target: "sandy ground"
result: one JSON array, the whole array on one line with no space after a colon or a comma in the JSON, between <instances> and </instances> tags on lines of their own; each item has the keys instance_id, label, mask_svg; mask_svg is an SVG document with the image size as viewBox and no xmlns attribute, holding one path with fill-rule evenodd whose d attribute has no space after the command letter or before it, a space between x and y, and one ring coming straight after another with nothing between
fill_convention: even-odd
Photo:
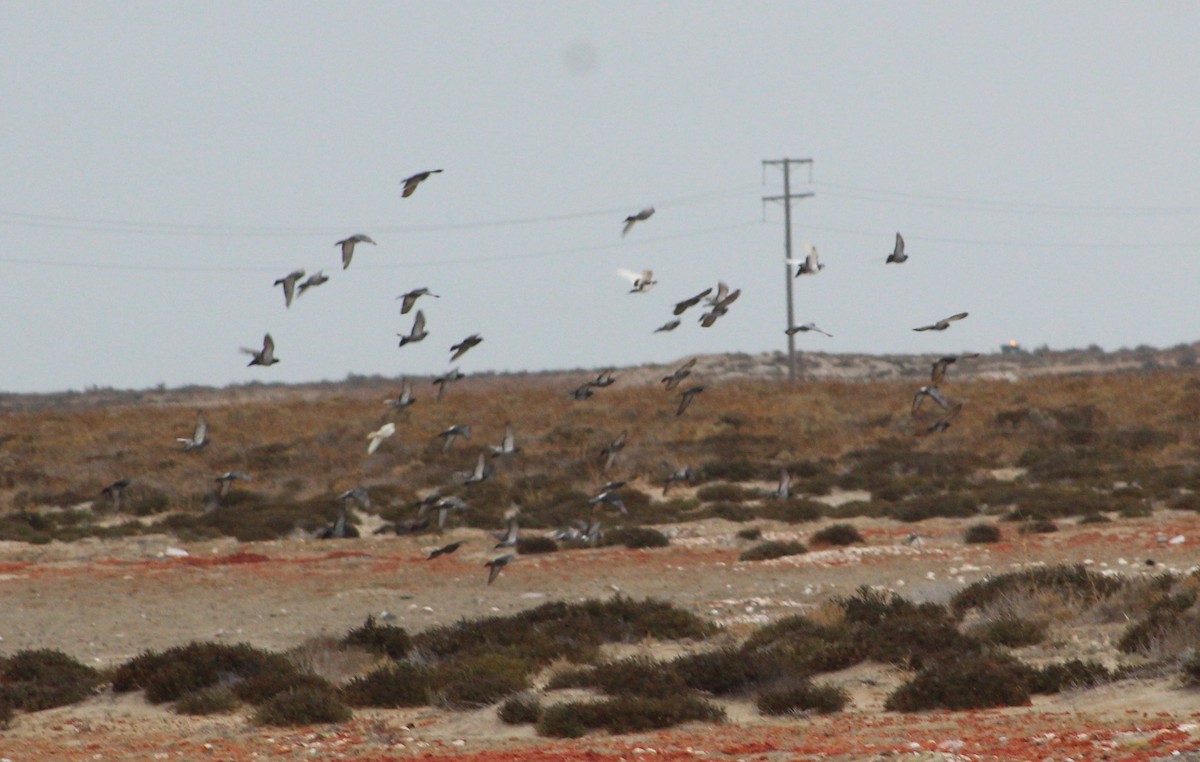
<instances>
[{"instance_id":1,"label":"sandy ground","mask_svg":"<svg viewBox=\"0 0 1200 762\"><path fill-rule=\"evenodd\" d=\"M673 537L670 548L639 551L609 548L520 557L490 587L485 584L491 541L479 530L459 529L441 538L366 537L358 540L179 543L168 537L36 546L0 542L0 652L54 647L96 666L113 666L141 652L198 640L241 641L281 651L318 636L340 637L371 613L413 631L466 618L512 612L552 600L624 595L664 598L724 625L731 641L775 617L808 611L826 599L866 584L889 587L912 599L943 602L966 582L1038 563L1080 562L1130 575L1193 569L1200 544L1200 516L1160 511L1154 517L1087 526L1064 525L1059 533L1017 538L991 546L962 544L963 521L935 520L911 526L888 520L855 520L868 545L757 563L738 563L738 554L752 544L734 536L740 525L718 520L660 528ZM883 700L905 675L890 667L863 665L822 679L846 686L854 706L833 718L761 718L748 701L724 702L731 721L721 726L693 725L653 734L558 741L537 738L528 726L509 727L496 720L494 709L454 713L434 709L361 711L346 725L274 730L251 725L244 715L186 718L146 704L140 695L101 695L82 704L19 717L0 737L0 756L13 760L181 759L453 757L457 759L951 759L1200 759L1200 692L1179 687L1174 679L1127 681L1084 692L1037 698L1031 707L975 712L902 715L882 711ZM1111 633L1099 628L1060 638L1040 655L1057 660L1111 653ZM767 539L804 539L829 522L796 526L759 522ZM454 555L426 562L427 549L459 538L469 543ZM924 537L919 548L902 543L914 528ZM658 653L648 642L624 650ZM1178 544L1160 543L1160 535L1185 538Z\"/></svg>"}]
</instances>

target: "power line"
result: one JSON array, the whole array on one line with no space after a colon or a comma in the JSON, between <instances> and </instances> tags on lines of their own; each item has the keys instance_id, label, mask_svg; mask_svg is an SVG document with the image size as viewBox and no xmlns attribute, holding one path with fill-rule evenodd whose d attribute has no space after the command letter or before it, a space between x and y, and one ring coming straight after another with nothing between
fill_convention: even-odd
<instances>
[{"instance_id":1,"label":"power line","mask_svg":"<svg viewBox=\"0 0 1200 762\"><path fill-rule=\"evenodd\" d=\"M813 185L829 189L824 195L874 202L885 202L906 205L986 212L1015 213L1035 215L1078 216L1110 215L1115 216L1159 216L1195 214L1200 211L1200 206L1077 205L1051 204L991 200L926 194L870 188L844 184L814 181Z\"/></svg>"},{"instance_id":2,"label":"power line","mask_svg":"<svg viewBox=\"0 0 1200 762\"><path fill-rule=\"evenodd\" d=\"M356 265L355 270L395 270L431 266L462 265L533 259L622 248L644 246L670 241L699 237L761 225L759 219L730 225L707 228L666 236L614 243L546 250L517 254L430 260L376 265ZM141 265L117 263L69 261L61 260L43 260L15 257L0 257L0 263L65 268L130 271L167 272L278 272L279 266L200 266L178 265Z\"/></svg>"},{"instance_id":3,"label":"power line","mask_svg":"<svg viewBox=\"0 0 1200 762\"><path fill-rule=\"evenodd\" d=\"M1098 243L1076 242L1043 242L977 239L922 235L918 233L904 232L905 240L995 247L1000 248L1096 250L1163 250L1200 248L1200 241L1193 241L1146 243L1130 243L1108 242ZM893 236L896 231L871 231L855 228L847 228L811 225L799 225L802 229L819 232L828 232L875 238L887 238Z\"/></svg>"},{"instance_id":4,"label":"power line","mask_svg":"<svg viewBox=\"0 0 1200 762\"><path fill-rule=\"evenodd\" d=\"M789 382L795 384L797 375L795 343L794 318L793 278L791 269L792 253L792 226L791 217L792 201L813 197L812 192L791 193L790 170L793 165L809 167L809 179L811 183L812 159L793 159L785 158L778 160L763 160L762 164L764 171L767 166L781 166L783 173L784 188L782 195L764 197L763 202L780 202L784 205L785 219L785 272L788 352Z\"/></svg>"},{"instance_id":5,"label":"power line","mask_svg":"<svg viewBox=\"0 0 1200 762\"><path fill-rule=\"evenodd\" d=\"M129 235L185 236L198 237L331 237L344 235L350 226L279 226L219 225L192 223L155 222L53 215L0 209L0 225L34 228ZM632 205L549 215L531 216L489 220L409 225L373 225L359 226L376 234L399 234L525 226L607 216L615 217L628 213ZM712 202L747 194L758 189L756 184L672 197L657 203L657 207L665 209Z\"/></svg>"}]
</instances>

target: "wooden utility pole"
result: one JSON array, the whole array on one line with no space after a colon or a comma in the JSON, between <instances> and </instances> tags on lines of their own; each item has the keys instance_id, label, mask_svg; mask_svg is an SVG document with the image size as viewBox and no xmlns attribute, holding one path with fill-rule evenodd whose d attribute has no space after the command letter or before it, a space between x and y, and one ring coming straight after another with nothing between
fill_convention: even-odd
<instances>
[{"instance_id":1,"label":"wooden utility pole","mask_svg":"<svg viewBox=\"0 0 1200 762\"><path fill-rule=\"evenodd\" d=\"M811 176L812 159L792 159L784 158L777 160L763 160L764 173L766 166L781 166L783 171L784 191L782 195L763 197L763 202L782 202L785 214L785 273L787 316L787 329L795 328L794 309L792 259L791 207L793 201L814 196L812 192L792 194L790 182L790 166L808 164ZM795 384L797 375L795 341L794 333L788 333L788 354L789 382Z\"/></svg>"}]
</instances>

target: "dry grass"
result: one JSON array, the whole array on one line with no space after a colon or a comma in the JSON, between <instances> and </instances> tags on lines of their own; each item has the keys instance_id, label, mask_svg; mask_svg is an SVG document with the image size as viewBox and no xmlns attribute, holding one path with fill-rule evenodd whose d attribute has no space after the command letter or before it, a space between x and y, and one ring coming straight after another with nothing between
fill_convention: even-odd
<instances>
[{"instance_id":1,"label":"dry grass","mask_svg":"<svg viewBox=\"0 0 1200 762\"><path fill-rule=\"evenodd\" d=\"M461 519L473 525L496 526L509 505L520 504L530 525L550 525L583 511L577 497L608 477L633 480L656 497L665 461L690 464L699 474L728 472L732 463L763 482L777 478L780 467L797 467L796 488L824 494L835 480L863 483L889 501L970 488L987 480L986 469L1028 465L1027 482L1074 483L1111 490L1115 481L1138 483L1142 488L1115 496L1114 510L1176 498L1200 487L1195 461L1200 451L1195 423L1200 405L1196 371L1039 378L1022 381L956 380L954 394L968 405L949 430L937 436L915 437L907 413L912 382L809 382L798 387L760 381L716 382L695 415L675 416L671 397L655 387L614 387L587 402L574 402L557 386L499 378L468 379L440 402L418 387L418 404L403 413L390 413L382 403L395 384L385 380L313 390L272 389L269 400L235 389L206 396L161 395L161 404L117 404L3 413L6 436L0 447L0 509L9 511L0 533L18 540L60 536L63 527L38 528L30 515L93 501L91 519L75 521L67 539L112 523L99 488L121 477L132 478L125 508L142 503L141 512L201 513L216 474L230 469L251 472L254 482L234 485L247 507L324 501L359 484L380 492L375 510L402 513L418 491L448 488L484 444L499 442L506 421L513 420L522 454L500 464L494 479L463 491L474 509ZM173 440L189 432L200 404L209 420L212 443L200 453L184 453ZM462 421L473 424L474 437L443 454L434 439L437 432ZM365 455L365 433L393 418L399 430L371 458ZM609 475L602 472L598 450L624 430L629 440ZM731 486L744 501L755 493ZM751 512L761 501L744 503Z\"/></svg>"}]
</instances>

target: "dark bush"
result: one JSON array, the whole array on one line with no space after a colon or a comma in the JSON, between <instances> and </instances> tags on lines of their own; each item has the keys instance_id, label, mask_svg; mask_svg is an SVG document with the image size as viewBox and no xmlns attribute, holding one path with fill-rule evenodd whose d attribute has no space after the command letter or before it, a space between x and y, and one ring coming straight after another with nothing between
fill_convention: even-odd
<instances>
[{"instance_id":1,"label":"dark bush","mask_svg":"<svg viewBox=\"0 0 1200 762\"><path fill-rule=\"evenodd\" d=\"M1027 705L1030 699L1030 681L1032 670L1010 658L984 655L973 655L934 662L923 669L910 681L891 694L884 705L888 711L910 712L937 709L964 710Z\"/></svg>"},{"instance_id":2,"label":"dark bush","mask_svg":"<svg viewBox=\"0 0 1200 762\"><path fill-rule=\"evenodd\" d=\"M452 709L472 709L494 704L505 698L530 689L528 674L531 666L526 660L498 654L481 654L451 661L434 669L431 676L438 705Z\"/></svg>"},{"instance_id":3,"label":"dark bush","mask_svg":"<svg viewBox=\"0 0 1200 762\"><path fill-rule=\"evenodd\" d=\"M40 650L22 650L0 662L0 704L16 709L31 712L77 703L89 697L103 679L99 672L79 662L62 651L44 649Z\"/></svg>"},{"instance_id":4,"label":"dark bush","mask_svg":"<svg viewBox=\"0 0 1200 762\"><path fill-rule=\"evenodd\" d=\"M806 553L808 548L802 543L795 541L767 541L746 550L739 556L739 561L759 561Z\"/></svg>"},{"instance_id":5,"label":"dark bush","mask_svg":"<svg viewBox=\"0 0 1200 762\"><path fill-rule=\"evenodd\" d=\"M756 499L757 495L753 492L735 484L722 483L704 485L696 491L696 498L705 503L717 502L732 503L739 503Z\"/></svg>"},{"instance_id":6,"label":"dark bush","mask_svg":"<svg viewBox=\"0 0 1200 762\"><path fill-rule=\"evenodd\" d=\"M893 593L887 594L862 586L853 596L835 599L835 603L841 607L855 643L867 658L908 668L919 668L938 659L977 653L980 649L978 641L959 632L955 620L946 608L932 603L915 604Z\"/></svg>"},{"instance_id":7,"label":"dark bush","mask_svg":"<svg viewBox=\"0 0 1200 762\"><path fill-rule=\"evenodd\" d=\"M972 525L965 530L964 537L964 542L969 544L988 543L995 543L1000 541L1001 537L1001 532L999 527L993 524L980 523Z\"/></svg>"},{"instance_id":8,"label":"dark bush","mask_svg":"<svg viewBox=\"0 0 1200 762\"><path fill-rule=\"evenodd\" d=\"M1086 661L1074 659L1064 663L1047 665L1034 671L1030 683L1031 693L1042 695L1054 694L1070 688L1086 688L1110 682L1116 678L1103 664L1092 660Z\"/></svg>"},{"instance_id":9,"label":"dark bush","mask_svg":"<svg viewBox=\"0 0 1200 762\"><path fill-rule=\"evenodd\" d=\"M668 547L669 539L659 531L648 527L619 527L607 532L601 542L603 546L622 545L630 549L642 549Z\"/></svg>"},{"instance_id":10,"label":"dark bush","mask_svg":"<svg viewBox=\"0 0 1200 762\"><path fill-rule=\"evenodd\" d=\"M973 634L985 643L993 644L1011 648L1018 648L1036 644L1043 641L1048 626L1046 622L1035 621L1012 615L1008 615L987 622L974 629Z\"/></svg>"},{"instance_id":11,"label":"dark bush","mask_svg":"<svg viewBox=\"0 0 1200 762\"><path fill-rule=\"evenodd\" d=\"M556 541L550 537L536 535L531 537L519 538L516 548L519 555L529 555L549 553L558 551L559 547Z\"/></svg>"},{"instance_id":12,"label":"dark bush","mask_svg":"<svg viewBox=\"0 0 1200 762\"><path fill-rule=\"evenodd\" d=\"M759 518L759 512L753 507L739 504L722 502L720 503L713 503L707 506L708 510L712 516L734 522L741 523L754 520Z\"/></svg>"},{"instance_id":13,"label":"dark bush","mask_svg":"<svg viewBox=\"0 0 1200 762\"><path fill-rule=\"evenodd\" d=\"M812 535L811 540L812 544L838 546L847 546L864 542L863 537L853 525L840 523L830 525Z\"/></svg>"},{"instance_id":14,"label":"dark bush","mask_svg":"<svg viewBox=\"0 0 1200 762\"><path fill-rule=\"evenodd\" d=\"M745 482L768 478L772 477L765 473L762 467L745 459L731 458L716 461L702 465L695 472L695 482L702 483L717 481L732 482Z\"/></svg>"},{"instance_id":15,"label":"dark bush","mask_svg":"<svg viewBox=\"0 0 1200 762\"><path fill-rule=\"evenodd\" d=\"M241 702L229 689L221 687L213 687L186 694L176 701L172 710L179 714L198 715L223 714L232 712L240 706Z\"/></svg>"},{"instance_id":16,"label":"dark bush","mask_svg":"<svg viewBox=\"0 0 1200 762\"><path fill-rule=\"evenodd\" d=\"M957 518L968 518L978 515L979 511L976 501L967 495L956 493L914 496L892 506L891 513L894 518L906 522L915 522L930 518L940 517Z\"/></svg>"},{"instance_id":17,"label":"dark bush","mask_svg":"<svg viewBox=\"0 0 1200 762\"><path fill-rule=\"evenodd\" d=\"M1175 633L1186 632L1193 633L1200 629L1200 616L1193 607L1197 600L1197 594L1191 590L1182 593L1166 595L1153 603L1143 620L1129 624L1118 642L1118 649L1125 653L1147 653L1153 650L1159 642Z\"/></svg>"},{"instance_id":18,"label":"dark bush","mask_svg":"<svg viewBox=\"0 0 1200 762\"><path fill-rule=\"evenodd\" d=\"M160 653L147 652L118 667L113 679L113 691L120 692L141 688L145 690L147 702L154 703L173 701L189 693L213 686L225 681L251 678L265 672L288 674L298 671L286 657L257 649L245 643L230 645L207 642L194 642L187 645L172 648Z\"/></svg>"},{"instance_id":19,"label":"dark bush","mask_svg":"<svg viewBox=\"0 0 1200 762\"><path fill-rule=\"evenodd\" d=\"M1022 523L1018 529L1018 533L1023 535L1034 534L1053 533L1059 531L1057 526L1054 521L1047 519L1032 519Z\"/></svg>"},{"instance_id":20,"label":"dark bush","mask_svg":"<svg viewBox=\"0 0 1200 762\"><path fill-rule=\"evenodd\" d=\"M278 694L303 688L310 688L322 690L333 690L333 686L325 679L316 675L292 670L279 671L262 670L251 676L234 682L230 689L231 693L240 700L255 705L261 704Z\"/></svg>"},{"instance_id":21,"label":"dark bush","mask_svg":"<svg viewBox=\"0 0 1200 762\"><path fill-rule=\"evenodd\" d=\"M831 714L842 710L849 701L849 694L843 688L826 685L816 685L807 680L802 680L794 684L765 691L759 696L756 705L761 713L771 715L794 714L804 712L814 712L818 714Z\"/></svg>"},{"instance_id":22,"label":"dark bush","mask_svg":"<svg viewBox=\"0 0 1200 762\"><path fill-rule=\"evenodd\" d=\"M764 518L770 518L794 524L815 521L823 517L827 509L825 505L815 500L790 498L784 501L769 501L760 508L761 514Z\"/></svg>"},{"instance_id":23,"label":"dark bush","mask_svg":"<svg viewBox=\"0 0 1200 762\"><path fill-rule=\"evenodd\" d=\"M1126 583L1119 579L1092 572L1082 564L1041 567L1003 574L971 584L951 596L950 607L959 618L972 608L982 608L1010 595L1023 594L1029 591L1048 591L1082 598L1085 603L1091 603L1108 597L1120 590Z\"/></svg>"},{"instance_id":24,"label":"dark bush","mask_svg":"<svg viewBox=\"0 0 1200 762\"><path fill-rule=\"evenodd\" d=\"M537 731L541 736L578 738L591 730L602 729L615 734L640 732L669 727L690 721L721 722L725 716L723 710L691 695L677 695L669 698L651 698L640 696L616 696L599 701L563 703L544 708L537 724Z\"/></svg>"},{"instance_id":25,"label":"dark bush","mask_svg":"<svg viewBox=\"0 0 1200 762\"><path fill-rule=\"evenodd\" d=\"M1200 653L1194 655L1185 662L1182 667L1182 676L1185 684L1192 687L1200 685Z\"/></svg>"},{"instance_id":26,"label":"dark bush","mask_svg":"<svg viewBox=\"0 0 1200 762\"><path fill-rule=\"evenodd\" d=\"M343 687L343 696L350 706L392 708L429 705L432 683L428 669L404 662L384 667L353 679Z\"/></svg>"},{"instance_id":27,"label":"dark bush","mask_svg":"<svg viewBox=\"0 0 1200 762\"><path fill-rule=\"evenodd\" d=\"M742 529L735 533L739 539L751 541L755 541L760 539L762 535L762 529L755 527Z\"/></svg>"},{"instance_id":28,"label":"dark bush","mask_svg":"<svg viewBox=\"0 0 1200 762\"><path fill-rule=\"evenodd\" d=\"M585 687L596 688L609 695L635 695L662 698L673 696L687 691L687 683L667 665L649 658L636 656L600 664L590 669L565 674L554 683L554 687Z\"/></svg>"},{"instance_id":29,"label":"dark bush","mask_svg":"<svg viewBox=\"0 0 1200 762\"><path fill-rule=\"evenodd\" d=\"M502 704L498 710L498 716L501 721L507 724L522 724L537 723L541 713L541 704L536 695L526 693L511 697Z\"/></svg>"},{"instance_id":30,"label":"dark bush","mask_svg":"<svg viewBox=\"0 0 1200 762\"><path fill-rule=\"evenodd\" d=\"M386 624L378 624L373 616L368 615L363 625L349 631L341 641L343 645L360 647L372 653L384 655L398 661L403 659L412 649L412 640L406 631L402 628Z\"/></svg>"},{"instance_id":31,"label":"dark bush","mask_svg":"<svg viewBox=\"0 0 1200 762\"><path fill-rule=\"evenodd\" d=\"M741 648L745 656L767 661L767 668L777 676L784 674L804 677L823 672L837 671L854 665L866 658L866 650L857 640L855 626L845 623L827 625L817 623L803 616L792 616L783 618L763 627L751 634ZM747 673L756 678L764 668L763 662L750 661ZM716 674L739 674L730 670L727 665L713 665L722 670Z\"/></svg>"},{"instance_id":32,"label":"dark bush","mask_svg":"<svg viewBox=\"0 0 1200 762\"><path fill-rule=\"evenodd\" d=\"M350 720L352 716L351 710L331 691L313 688L301 688L276 695L256 711L253 719L256 724L271 726L289 726L344 722Z\"/></svg>"},{"instance_id":33,"label":"dark bush","mask_svg":"<svg viewBox=\"0 0 1200 762\"><path fill-rule=\"evenodd\" d=\"M778 659L760 650L727 647L721 649L680 656L669 663L670 668L688 687L718 696L744 692L765 682L779 677L784 669Z\"/></svg>"}]
</instances>

